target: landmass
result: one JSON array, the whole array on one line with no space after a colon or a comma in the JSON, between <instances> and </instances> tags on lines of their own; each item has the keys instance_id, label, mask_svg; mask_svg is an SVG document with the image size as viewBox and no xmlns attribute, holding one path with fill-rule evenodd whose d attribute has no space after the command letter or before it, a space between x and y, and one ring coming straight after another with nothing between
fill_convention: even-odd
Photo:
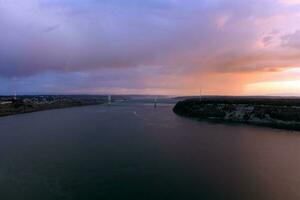
<instances>
[{"instance_id":1,"label":"landmass","mask_svg":"<svg viewBox=\"0 0 300 200\"><path fill-rule=\"evenodd\" d=\"M32 112L45 110L62 108L80 106L94 105L107 103L109 97L102 95L33 95L31 96L27 95L25 96L20 96L16 97L12 96L0 96L0 117L5 116Z\"/></svg>"},{"instance_id":2,"label":"landmass","mask_svg":"<svg viewBox=\"0 0 300 200\"><path fill-rule=\"evenodd\" d=\"M294 130L300 130L300 98L266 97L201 97L197 98L187 99L182 98L175 106L173 110L177 115L194 118L200 120L206 120L220 122L244 123L279 128Z\"/></svg>"}]
</instances>

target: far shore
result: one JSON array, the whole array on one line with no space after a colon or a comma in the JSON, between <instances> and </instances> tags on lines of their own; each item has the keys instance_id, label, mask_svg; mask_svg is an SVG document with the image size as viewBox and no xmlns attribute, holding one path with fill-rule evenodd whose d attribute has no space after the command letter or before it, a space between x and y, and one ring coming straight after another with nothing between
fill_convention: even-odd
<instances>
[{"instance_id":1,"label":"far shore","mask_svg":"<svg viewBox=\"0 0 300 200\"><path fill-rule=\"evenodd\" d=\"M0 117L8 116L12 115L28 113L55 109L59 109L72 107L76 107L94 105L98 105L107 103L107 96L99 96L71 95L70 96L64 95L39 95L37 96L19 96L18 98L14 97L0 97Z\"/></svg>"},{"instance_id":2,"label":"far shore","mask_svg":"<svg viewBox=\"0 0 300 200\"><path fill-rule=\"evenodd\" d=\"M9 113L1 113L0 111L0 118L3 117L13 116L16 115L32 113L45 111L50 110L63 109L79 107L91 106L102 105L105 103L99 103L95 104L86 104L70 105L54 106L44 107L31 109L21 110L16 111Z\"/></svg>"}]
</instances>

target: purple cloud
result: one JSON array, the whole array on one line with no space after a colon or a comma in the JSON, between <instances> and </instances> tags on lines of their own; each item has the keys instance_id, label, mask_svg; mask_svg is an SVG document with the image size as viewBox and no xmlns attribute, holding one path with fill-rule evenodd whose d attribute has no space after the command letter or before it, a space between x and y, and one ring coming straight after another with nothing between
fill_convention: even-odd
<instances>
[{"instance_id":1,"label":"purple cloud","mask_svg":"<svg viewBox=\"0 0 300 200\"><path fill-rule=\"evenodd\" d=\"M281 28L282 23L277 21L269 27L260 25L279 16L284 16L288 11L290 18L297 16L299 9L289 6L282 6L280 0L276 3L272 0L244 0L240 1L228 0L189 0L185 1L169 0L104 0L100 1L90 0L1 0L0 5L0 77L4 80L10 80L14 77L20 79L29 80L30 78L43 77L48 81L53 82L53 88L57 86L60 81L55 78L59 73L63 76L74 77L73 87L84 89L91 88L93 84L87 83L89 79L99 87L109 88L114 87L134 88L138 83L141 87L151 87L142 81L150 74L154 76L172 75L180 77L190 73L197 72L216 71L221 73L226 72L260 71L277 64L292 64L285 58L293 57L295 52L285 52L286 46L295 46L299 45L297 32L292 34ZM276 37L265 33L279 28L278 35L287 35L282 38L285 46L280 45L276 46ZM259 49L254 45L259 41L265 44L263 48L272 48L276 50ZM91 74L84 82L78 74ZM116 80L115 75L119 78L113 83L105 80ZM266 55L264 57L256 56L256 54ZM73 88L65 87L69 92ZM299 62L296 58L291 61ZM42 78L38 78L40 83Z\"/></svg>"},{"instance_id":2,"label":"purple cloud","mask_svg":"<svg viewBox=\"0 0 300 200\"><path fill-rule=\"evenodd\" d=\"M298 30L293 33L282 36L282 45L285 47L289 47L293 48L300 49L300 30Z\"/></svg>"}]
</instances>

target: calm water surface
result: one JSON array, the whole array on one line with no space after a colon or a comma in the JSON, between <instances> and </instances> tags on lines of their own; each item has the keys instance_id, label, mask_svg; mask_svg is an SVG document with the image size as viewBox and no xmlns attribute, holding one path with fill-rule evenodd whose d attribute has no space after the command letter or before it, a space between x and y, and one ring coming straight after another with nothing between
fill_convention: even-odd
<instances>
[{"instance_id":1,"label":"calm water surface","mask_svg":"<svg viewBox=\"0 0 300 200\"><path fill-rule=\"evenodd\" d=\"M154 199L222 199L265 200L300 199L300 133L280 130L242 125L238 126L205 123L179 117L172 113L172 105L160 105L158 109L154 109L152 105L142 104L123 104L111 106L94 106L56 110L0 118L0 200L19 200L78 199L82 200L105 199L129 199L133 200Z\"/></svg>"}]
</instances>

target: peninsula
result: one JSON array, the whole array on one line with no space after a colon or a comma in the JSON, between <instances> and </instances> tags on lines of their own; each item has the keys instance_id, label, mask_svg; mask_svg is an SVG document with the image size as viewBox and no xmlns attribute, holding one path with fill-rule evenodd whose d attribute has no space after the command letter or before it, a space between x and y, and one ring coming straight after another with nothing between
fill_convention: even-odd
<instances>
[{"instance_id":1,"label":"peninsula","mask_svg":"<svg viewBox=\"0 0 300 200\"><path fill-rule=\"evenodd\" d=\"M201 98L192 98L179 101L175 106L173 110L177 115L194 118L200 120L205 120L219 122L244 123L278 128L294 130L300 130L300 98L266 97L203 97Z\"/></svg>"}]
</instances>

